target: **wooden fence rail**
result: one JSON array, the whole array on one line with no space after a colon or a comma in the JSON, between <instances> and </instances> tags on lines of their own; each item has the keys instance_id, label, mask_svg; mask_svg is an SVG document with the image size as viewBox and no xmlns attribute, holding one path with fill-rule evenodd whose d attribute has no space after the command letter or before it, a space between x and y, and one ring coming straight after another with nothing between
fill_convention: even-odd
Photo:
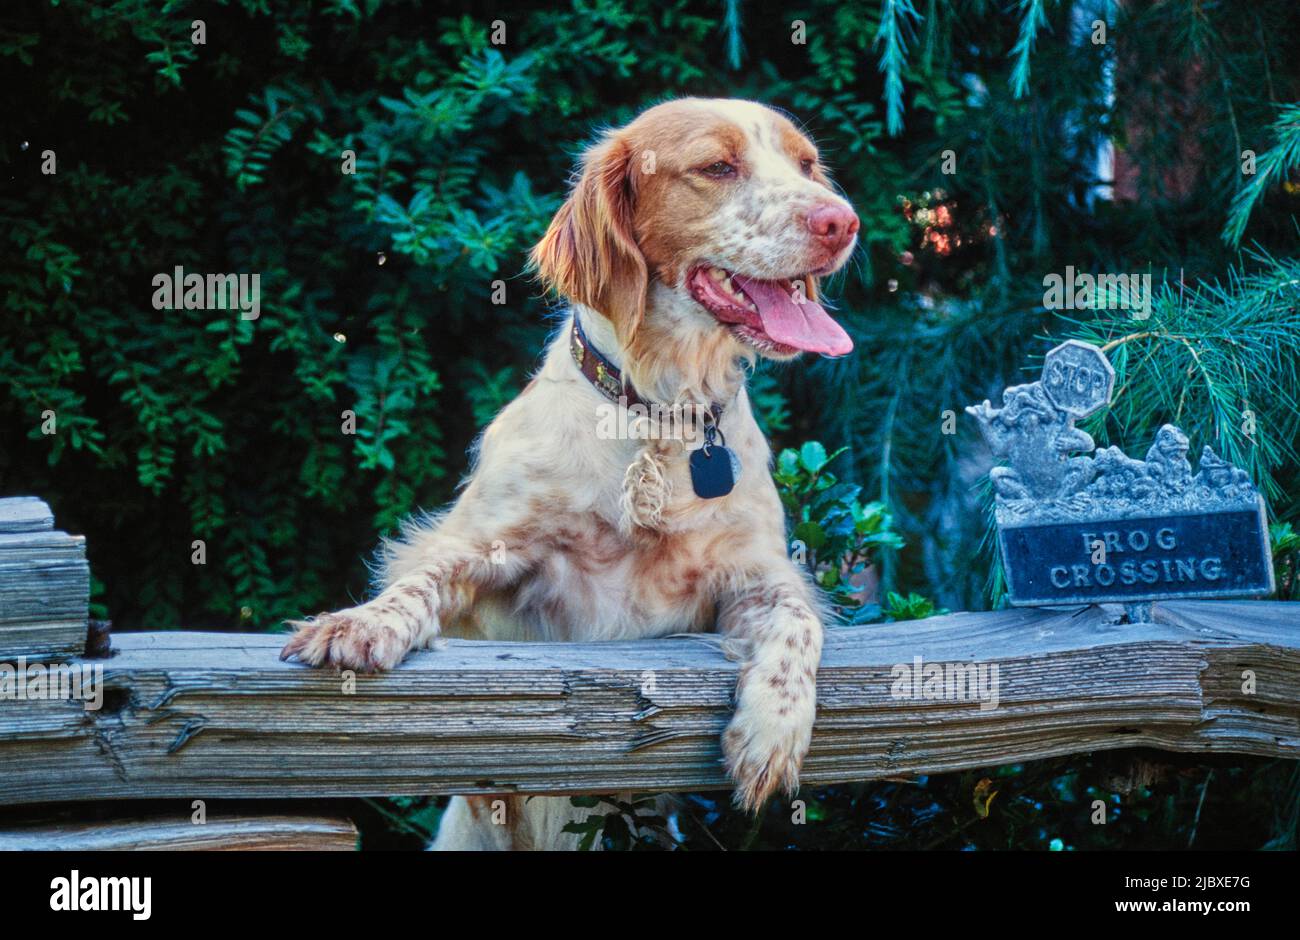
<instances>
[{"instance_id":1,"label":"wooden fence rail","mask_svg":"<svg viewBox=\"0 0 1300 940\"><path fill-rule=\"evenodd\" d=\"M528 644L450 641L443 649L416 654L393 673L354 679L278 661L281 636L161 632L114 636L115 655L102 664L106 700L97 712L69 700L0 701L0 805L81 799L353 796L517 791L567 793L725 788L718 739L730 715L736 667L705 637L597 644ZM804 783L827 783L963 769L1065 754L1135 746L1300 758L1300 605L1264 602L1173 602L1157 606L1157 623L1126 626L1107 608L959 613L928 620L830 631L818 683L818 718ZM998 701L928 696L898 673L917 666L982 666Z\"/></svg>"},{"instance_id":2,"label":"wooden fence rail","mask_svg":"<svg viewBox=\"0 0 1300 940\"><path fill-rule=\"evenodd\" d=\"M277 814L242 814L214 817L197 826L190 814L92 821L62 820L41 823L0 826L0 852L19 851L254 851L352 851L357 847L358 830L350 820L336 816L319 817Z\"/></svg>"}]
</instances>

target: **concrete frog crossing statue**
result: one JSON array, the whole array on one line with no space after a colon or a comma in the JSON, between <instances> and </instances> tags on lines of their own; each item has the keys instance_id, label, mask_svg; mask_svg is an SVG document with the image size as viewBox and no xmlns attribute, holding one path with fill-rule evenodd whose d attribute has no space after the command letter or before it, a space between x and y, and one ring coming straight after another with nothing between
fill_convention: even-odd
<instances>
[{"instance_id":1,"label":"concrete frog crossing statue","mask_svg":"<svg viewBox=\"0 0 1300 940\"><path fill-rule=\"evenodd\" d=\"M1005 389L1001 409L987 402L965 408L977 421L993 455L1008 462L990 469L1001 555L1012 605L1039 605L1111 602L1138 603L1129 613L1140 620L1150 615L1150 600L1170 598L1255 596L1273 593L1273 577L1263 499L1246 474L1205 446L1195 473L1188 457L1191 441L1173 424L1162 425L1142 461L1130 457L1115 445L1096 452L1093 437L1073 425L1110 403L1115 371L1099 348L1071 339L1047 353L1041 380Z\"/></svg>"}]
</instances>

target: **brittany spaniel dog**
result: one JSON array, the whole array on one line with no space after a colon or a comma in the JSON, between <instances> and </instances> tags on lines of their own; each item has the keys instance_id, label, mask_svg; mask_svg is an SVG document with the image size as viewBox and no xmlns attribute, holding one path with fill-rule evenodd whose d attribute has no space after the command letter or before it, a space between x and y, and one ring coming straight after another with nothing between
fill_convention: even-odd
<instances>
[{"instance_id":1,"label":"brittany spaniel dog","mask_svg":"<svg viewBox=\"0 0 1300 940\"><path fill-rule=\"evenodd\" d=\"M387 669L440 636L542 641L635 639L717 629L740 658L735 714L721 741L737 804L752 812L776 791L794 792L811 736L823 627L815 590L788 553L784 515L769 469L772 454L754 419L745 386L746 368L758 356L787 361L803 351L838 357L851 351L853 342L817 301L817 278L841 268L855 247L859 222L851 206L832 189L813 144L781 113L747 100L678 99L651 108L623 128L608 131L586 153L571 192L531 256L536 273L569 304L569 316L530 383L480 437L471 474L454 506L409 525L381 550L381 592L364 604L297 623L282 658L357 671ZM456 797L444 815L434 848L560 848L577 844L563 825L586 815L561 797L509 799L503 821L487 797ZM616 407L635 433L611 432L610 409ZM665 415L695 414L699 421L667 421Z\"/></svg>"}]
</instances>

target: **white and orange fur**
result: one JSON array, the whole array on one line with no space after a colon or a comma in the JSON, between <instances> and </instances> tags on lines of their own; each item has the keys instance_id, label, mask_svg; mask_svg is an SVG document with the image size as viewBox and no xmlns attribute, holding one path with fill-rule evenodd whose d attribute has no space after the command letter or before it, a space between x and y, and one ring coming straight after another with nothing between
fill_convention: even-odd
<instances>
[{"instance_id":1,"label":"white and orange fur","mask_svg":"<svg viewBox=\"0 0 1300 940\"><path fill-rule=\"evenodd\" d=\"M667 403L726 403L721 428L744 468L733 492L707 501L694 494L687 465L689 445L676 438L610 440L597 435L597 407L607 402L574 365L567 326L556 334L535 377L487 428L477 446L472 473L450 509L408 525L399 539L383 545L379 595L358 606L299 622L282 655L314 665L361 670L389 669L439 636L531 641L618 640L717 630L741 653L735 712L721 745L738 804L752 812L776 791L793 792L810 742L823 628L814 589L788 555L783 510L770 475L771 450L756 424L745 389L746 364L757 355L791 359L795 352L720 320L693 297L688 273L707 264L761 278L799 279L813 297L817 276L842 267L856 242L857 220L848 204L830 188L812 144L784 115L754 102L722 99L680 99L652 107L624 128L609 131L587 152L572 192L532 255L542 281L567 299L591 343L613 361L646 400ZM489 797L455 797L445 813L433 849L572 848L578 837L561 832L566 821L586 817L564 797L508 798L505 825L493 824Z\"/></svg>"}]
</instances>

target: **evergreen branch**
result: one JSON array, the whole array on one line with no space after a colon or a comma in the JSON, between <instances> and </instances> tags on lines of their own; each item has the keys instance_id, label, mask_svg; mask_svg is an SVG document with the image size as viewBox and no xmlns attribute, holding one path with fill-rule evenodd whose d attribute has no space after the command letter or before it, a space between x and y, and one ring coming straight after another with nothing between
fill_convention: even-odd
<instances>
[{"instance_id":1,"label":"evergreen branch","mask_svg":"<svg viewBox=\"0 0 1300 940\"><path fill-rule=\"evenodd\" d=\"M903 129L902 72L906 65L907 16L917 21L921 19L910 0L885 0L882 11L880 24L873 42L873 48L883 43L879 69L885 76L886 125L889 136L897 136Z\"/></svg>"},{"instance_id":2,"label":"evergreen branch","mask_svg":"<svg viewBox=\"0 0 1300 940\"><path fill-rule=\"evenodd\" d=\"M1014 98L1021 99L1028 93L1030 74L1030 60L1038 31L1048 24L1043 0L1020 0L1020 8L1023 14L1020 26L1019 36L1011 54L1015 61L1012 73L1012 87Z\"/></svg>"},{"instance_id":3,"label":"evergreen branch","mask_svg":"<svg viewBox=\"0 0 1300 940\"><path fill-rule=\"evenodd\" d=\"M730 68L737 71L741 67L744 47L741 35L741 21L740 8L741 0L724 0L725 13L721 28L726 40L727 60Z\"/></svg>"},{"instance_id":4,"label":"evergreen branch","mask_svg":"<svg viewBox=\"0 0 1300 940\"><path fill-rule=\"evenodd\" d=\"M1271 129L1278 143L1257 158L1256 172L1234 197L1222 235L1223 240L1233 248L1238 246L1255 206L1269 187L1286 179L1293 169L1300 168L1300 103L1293 103L1283 107Z\"/></svg>"}]
</instances>

